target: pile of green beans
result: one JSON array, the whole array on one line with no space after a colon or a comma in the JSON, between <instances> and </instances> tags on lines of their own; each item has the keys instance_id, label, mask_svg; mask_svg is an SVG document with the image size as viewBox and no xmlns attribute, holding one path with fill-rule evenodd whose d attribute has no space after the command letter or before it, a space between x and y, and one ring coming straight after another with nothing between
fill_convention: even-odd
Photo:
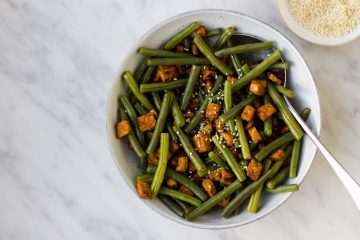
<instances>
[{"instance_id":1,"label":"pile of green beans","mask_svg":"<svg viewBox=\"0 0 360 240\"><path fill-rule=\"evenodd\" d=\"M148 199L158 198L177 215L189 221L193 221L215 208L222 206L221 216L227 218L240 213L247 201L247 211L254 214L261 210L266 201L261 200L268 194L292 192L300 190L296 179L300 158L303 131L289 111L282 97L296 98L296 92L270 81L267 76L278 76L282 81L280 72L290 69L290 63L281 61L281 53L279 49L272 50L276 44L269 42L250 44L234 44L231 37L237 32L233 26L209 30L197 22L193 22L175 34L159 48L140 47L137 52L143 56L133 73L126 70L122 75L122 80L128 87L126 94L119 96L118 121L115 127L118 138L126 137L139 160L139 166L142 172L135 179L139 196ZM259 59L258 64L245 62L241 54L264 50L273 52L264 59ZM301 115L305 121L310 112L310 108L305 108ZM270 104L274 109L265 119L264 112ZM259 82L254 80L266 80L266 86L255 85ZM263 91L256 92L261 86Z\"/></svg>"}]
</instances>

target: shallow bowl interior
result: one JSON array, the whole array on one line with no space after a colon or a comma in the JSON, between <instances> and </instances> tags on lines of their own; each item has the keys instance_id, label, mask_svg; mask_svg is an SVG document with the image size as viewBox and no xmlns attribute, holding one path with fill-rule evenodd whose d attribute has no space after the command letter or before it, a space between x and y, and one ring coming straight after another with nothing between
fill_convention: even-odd
<instances>
[{"instance_id":1,"label":"shallow bowl interior","mask_svg":"<svg viewBox=\"0 0 360 240\"><path fill-rule=\"evenodd\" d=\"M135 51L141 46L151 47L155 48L159 47L171 36L172 36L185 26L192 22L197 21L204 25L209 29L219 27L235 26L240 33L245 33L257 36L261 39L274 42L276 47L282 50L282 55L285 60L290 62L291 66L288 77L288 81L289 87L295 91L297 95L295 105L298 110L302 110L305 107L310 107L312 110L308 123L318 135L320 131L320 110L318 97L314 81L308 68L301 55L289 41L284 36L274 29L263 23L257 20L239 13L221 10L199 10L178 15L167 20L156 26L146 33L132 48L119 69L119 74L115 81L108 100L108 109L107 124L108 138L115 162L124 180L135 195L136 193L135 184L135 178L140 172L137 168L138 160L134 153L128 149L126 141L116 139L115 134L114 127L117 121L118 97L125 93L126 87L124 82L121 78L121 73L126 70L133 71L142 58ZM222 218L217 210L207 214L193 222L189 222L179 217L172 212L158 200L144 201L139 198L139 202L144 203L158 213L177 222L194 227L205 228L229 228L245 224L256 220L268 214L285 202L293 193L285 193L283 194L274 194L266 196L266 201L261 207L257 214L248 214L246 210L240 215L226 219ZM287 182L301 184L313 161L316 149L307 136L305 137L302 146L298 177Z\"/></svg>"},{"instance_id":2,"label":"shallow bowl interior","mask_svg":"<svg viewBox=\"0 0 360 240\"><path fill-rule=\"evenodd\" d=\"M327 37L319 36L311 32L304 28L298 23L296 21L292 16L288 8L287 0L277 0L278 9L284 21L290 30L296 34L301 38L307 41L318 45L325 46L336 46L348 43L356 39L360 36L360 24L358 24L357 28L352 32L344 36L340 37Z\"/></svg>"}]
</instances>

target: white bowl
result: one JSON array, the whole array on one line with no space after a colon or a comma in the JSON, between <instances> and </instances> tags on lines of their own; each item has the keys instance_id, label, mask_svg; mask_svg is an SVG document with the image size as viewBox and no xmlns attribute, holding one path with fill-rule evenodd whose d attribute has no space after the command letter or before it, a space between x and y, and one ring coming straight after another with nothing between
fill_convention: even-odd
<instances>
[{"instance_id":1,"label":"white bowl","mask_svg":"<svg viewBox=\"0 0 360 240\"><path fill-rule=\"evenodd\" d=\"M276 30L261 22L245 15L229 11L219 10L199 10L181 14L170 18L154 27L142 36L134 45L121 65L118 76L115 81L108 100L107 125L108 138L113 156L120 173L132 192L137 195L135 187L135 177L141 172L136 166L138 161L136 156L127 146L126 141L116 139L114 127L117 121L118 98L121 94L125 94L125 84L121 77L121 73L126 70L133 71L141 58L136 52L139 47L143 46L156 48L161 46L170 36L172 36L185 26L192 22L197 21L205 25L209 29L220 27L234 26L243 33L251 34L270 41L274 41L276 47L282 50L283 57L292 64L289 73L289 85L297 94L295 105L299 110L309 106L312 110L308 122L317 135L319 135L320 129L320 109L318 96L314 81L308 68L305 62L300 54L289 40ZM250 214L246 211L237 216L225 219L220 216L218 211L210 212L190 223L184 219L177 216L157 199L153 200L143 200L139 198L139 202L143 203L147 205L156 212L173 221L193 227L214 229L227 228L243 225L259 219L273 211L287 200L293 193L284 193L282 194L268 194L264 203L257 214ZM298 175L298 177L287 182L300 184L303 180L308 172L314 158L316 150L315 146L311 143L308 137L305 137L302 146Z\"/></svg>"},{"instance_id":2,"label":"white bowl","mask_svg":"<svg viewBox=\"0 0 360 240\"><path fill-rule=\"evenodd\" d=\"M303 39L307 41L318 45L327 46L335 46L340 45L351 42L360 36L360 23L355 30L348 34L344 36L340 37L325 37L319 36L309 31L301 26L293 17L290 12L288 8L288 0L277 0L277 5L280 13L284 21L290 30Z\"/></svg>"}]
</instances>

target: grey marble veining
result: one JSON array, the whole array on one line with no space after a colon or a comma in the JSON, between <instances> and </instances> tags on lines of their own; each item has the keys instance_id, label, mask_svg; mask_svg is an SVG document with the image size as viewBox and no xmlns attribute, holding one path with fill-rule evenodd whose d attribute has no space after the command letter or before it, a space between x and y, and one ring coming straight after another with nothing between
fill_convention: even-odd
<instances>
[{"instance_id":1,"label":"grey marble veining","mask_svg":"<svg viewBox=\"0 0 360 240\"><path fill-rule=\"evenodd\" d=\"M143 33L154 25L171 16L186 11L204 8L215 8L228 9L245 13L269 24L284 33L301 51L313 72L319 91L323 119L322 140L346 168L360 181L359 147L360 143L360 40L335 48L324 48L304 42L288 30L278 14L274 1L269 0L219 1L190 0L174 1L154 0L114 1L107 0L73 1L68 0L48 1L2 0L0 4L0 134L0 239L197 239L340 239L357 239L360 234L360 214L331 169L319 154L300 190L275 212L259 221L246 226L227 230L211 231L193 229L171 222L156 214L142 204L128 190L117 171L109 152L105 131L106 99L124 54Z\"/></svg>"}]
</instances>

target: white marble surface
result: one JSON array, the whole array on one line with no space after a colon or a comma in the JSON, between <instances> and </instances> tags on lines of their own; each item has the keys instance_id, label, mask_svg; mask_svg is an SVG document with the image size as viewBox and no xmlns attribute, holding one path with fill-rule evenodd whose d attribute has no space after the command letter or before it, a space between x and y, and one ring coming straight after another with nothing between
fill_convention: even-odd
<instances>
[{"instance_id":1,"label":"white marble surface","mask_svg":"<svg viewBox=\"0 0 360 240\"><path fill-rule=\"evenodd\" d=\"M119 1L113 0L65 0L51 1L1 0L0 5L0 170L0 239L199 239L352 239L360 239L360 214L331 169L320 155L316 157L314 164L300 191L275 212L259 221L246 226L228 230L212 231L193 229L171 222L148 209L128 190L118 173L109 151L105 131L105 113L107 96L124 53L142 33L168 17L185 11L206 8L222 8L242 12L266 22L288 36L300 50L309 64L318 85L323 117L322 139L344 166L360 181L359 147L360 143L360 39L343 47L325 48L305 43L287 29L278 14L274 0L245 0L241 1L219 0L184 0L180 1L150 0Z\"/></svg>"}]
</instances>

